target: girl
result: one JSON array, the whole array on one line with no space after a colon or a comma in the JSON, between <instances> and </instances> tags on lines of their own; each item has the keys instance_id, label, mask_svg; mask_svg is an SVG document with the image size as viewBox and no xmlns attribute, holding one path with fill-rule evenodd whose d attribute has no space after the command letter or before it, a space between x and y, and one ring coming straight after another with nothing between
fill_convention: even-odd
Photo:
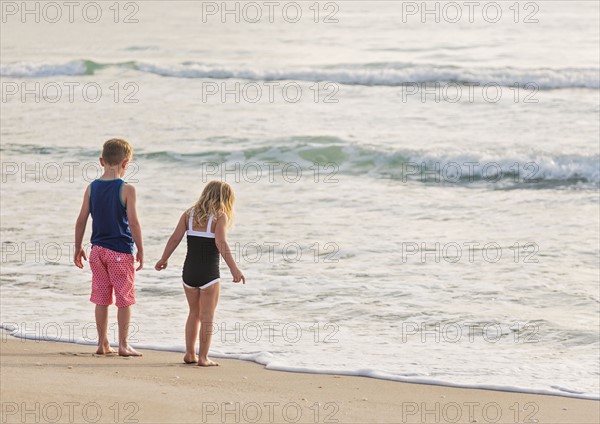
<instances>
[{"instance_id":1,"label":"girl","mask_svg":"<svg viewBox=\"0 0 600 424\"><path fill-rule=\"evenodd\" d=\"M234 200L234 194L229 184L218 181L212 181L207 184L195 205L183 213L173 233L168 241L161 259L155 264L155 269L159 271L167 268L169 258L180 243L183 237L187 232L187 253L183 268L183 285L189 307L189 313L186 325L186 351L183 362L190 364L197 362L199 366L217 366L218 364L208 358L214 315L218 300L220 287L219 253L222 255L233 276L233 282L237 283L241 281L245 284L245 278L233 259L226 238L226 229L231 226ZM199 358L196 357L196 340L200 332Z\"/></svg>"}]
</instances>

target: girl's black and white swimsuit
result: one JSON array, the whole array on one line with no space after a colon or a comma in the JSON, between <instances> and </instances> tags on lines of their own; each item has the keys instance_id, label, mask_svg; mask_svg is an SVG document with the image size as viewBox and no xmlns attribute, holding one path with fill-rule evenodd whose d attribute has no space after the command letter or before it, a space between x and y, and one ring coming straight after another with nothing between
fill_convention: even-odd
<instances>
[{"instance_id":1,"label":"girl's black and white swimsuit","mask_svg":"<svg viewBox=\"0 0 600 424\"><path fill-rule=\"evenodd\" d=\"M193 230L193 208L190 213L187 234L187 252L182 275L184 287L204 289L220 281L219 258L219 252L216 245L214 233L210 232L213 219L213 215L211 214L208 221L206 231L202 232Z\"/></svg>"}]
</instances>

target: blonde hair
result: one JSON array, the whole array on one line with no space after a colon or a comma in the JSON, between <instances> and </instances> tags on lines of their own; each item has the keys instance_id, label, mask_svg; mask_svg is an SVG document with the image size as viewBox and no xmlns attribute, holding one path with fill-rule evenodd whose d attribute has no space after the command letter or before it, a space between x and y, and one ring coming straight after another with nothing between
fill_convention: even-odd
<instances>
[{"instance_id":1,"label":"blonde hair","mask_svg":"<svg viewBox=\"0 0 600 424\"><path fill-rule=\"evenodd\" d=\"M120 164L123 160L131 158L133 153L133 148L127 141L123 139L114 138L105 142L103 146L102 155L102 159L109 165L116 165Z\"/></svg>"},{"instance_id":2,"label":"blonde hair","mask_svg":"<svg viewBox=\"0 0 600 424\"><path fill-rule=\"evenodd\" d=\"M211 213L217 219L223 214L227 215L229 228L233 220L233 206L235 199L234 193L230 185L226 183L217 180L213 180L206 185L199 199L193 207L188 210L188 214L193 211L193 218L195 223L207 222Z\"/></svg>"}]
</instances>

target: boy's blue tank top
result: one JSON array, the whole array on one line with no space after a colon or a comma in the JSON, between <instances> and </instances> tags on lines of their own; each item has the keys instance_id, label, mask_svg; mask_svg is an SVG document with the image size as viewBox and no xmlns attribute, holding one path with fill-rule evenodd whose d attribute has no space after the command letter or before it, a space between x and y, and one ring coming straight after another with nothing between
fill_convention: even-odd
<instances>
[{"instance_id":1,"label":"boy's blue tank top","mask_svg":"<svg viewBox=\"0 0 600 424\"><path fill-rule=\"evenodd\" d=\"M113 180L95 180L90 185L90 210L92 217L92 232L91 241L92 245L103 247L117 252L131 254L133 250L134 241L129 226L126 209L121 200L121 191L125 182L121 179Z\"/></svg>"}]
</instances>

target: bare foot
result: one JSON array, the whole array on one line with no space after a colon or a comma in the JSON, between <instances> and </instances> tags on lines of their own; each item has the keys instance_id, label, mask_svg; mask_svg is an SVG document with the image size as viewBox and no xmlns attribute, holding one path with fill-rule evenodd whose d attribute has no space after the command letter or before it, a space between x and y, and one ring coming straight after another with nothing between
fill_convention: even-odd
<instances>
[{"instance_id":1,"label":"bare foot","mask_svg":"<svg viewBox=\"0 0 600 424\"><path fill-rule=\"evenodd\" d=\"M119 347L119 356L129 357L133 356L138 357L142 356L142 354L138 352L130 346L125 346L127 347Z\"/></svg>"},{"instance_id":2,"label":"bare foot","mask_svg":"<svg viewBox=\"0 0 600 424\"><path fill-rule=\"evenodd\" d=\"M184 357L184 363L189 364L197 363L198 362L198 358L194 355L186 353Z\"/></svg>"},{"instance_id":3,"label":"bare foot","mask_svg":"<svg viewBox=\"0 0 600 424\"><path fill-rule=\"evenodd\" d=\"M203 359L201 357L198 361L198 366L208 367L213 366L219 366L219 364L207 358Z\"/></svg>"},{"instance_id":4,"label":"bare foot","mask_svg":"<svg viewBox=\"0 0 600 424\"><path fill-rule=\"evenodd\" d=\"M108 354L112 354L116 353L116 350L113 349L109 346L111 345L102 345L104 346L99 346L96 352L96 354L104 355Z\"/></svg>"}]
</instances>

